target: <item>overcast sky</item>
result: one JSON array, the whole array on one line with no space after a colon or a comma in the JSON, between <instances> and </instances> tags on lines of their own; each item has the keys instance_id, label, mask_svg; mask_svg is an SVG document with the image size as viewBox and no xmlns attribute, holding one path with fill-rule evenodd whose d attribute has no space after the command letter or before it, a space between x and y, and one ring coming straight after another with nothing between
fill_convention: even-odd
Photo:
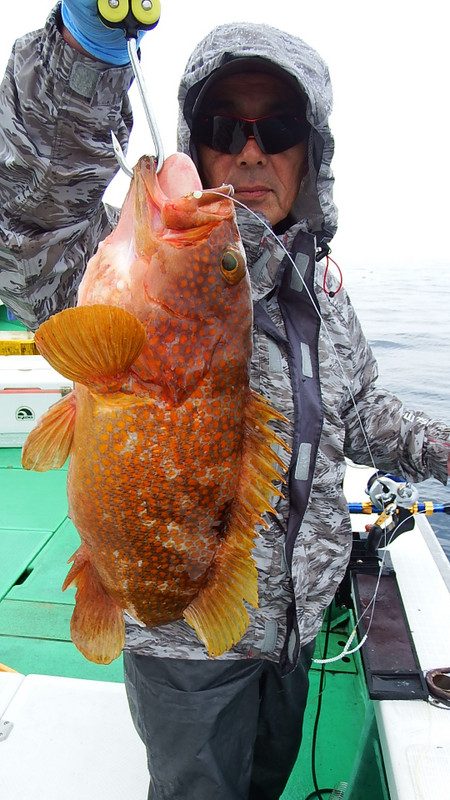
<instances>
[{"instance_id":1,"label":"overcast sky","mask_svg":"<svg viewBox=\"0 0 450 800\"><path fill-rule=\"evenodd\" d=\"M175 149L177 82L192 48L215 24L236 19L270 23L298 35L318 50L329 65L334 89L334 108L331 124L335 139L335 199L340 212L339 231L333 243L333 254L344 269L391 264L406 269L408 265L443 268L442 280L448 285L447 235L449 204L449 81L448 10L444 0L421 2L401 0L379 0L369 3L358 0L309 0L308 4L292 0L233 0L221 3L210 0L162 0L161 23L144 39L142 64L167 154ZM42 25L52 5L51 0L21 0L8 6L8 24L1 27L1 50L2 72L15 37ZM133 164L148 147L145 125L136 99L135 137L129 153ZM114 185L109 197L119 202L125 186L121 180ZM11 17L14 9L18 11L17 18Z\"/></svg>"}]
</instances>

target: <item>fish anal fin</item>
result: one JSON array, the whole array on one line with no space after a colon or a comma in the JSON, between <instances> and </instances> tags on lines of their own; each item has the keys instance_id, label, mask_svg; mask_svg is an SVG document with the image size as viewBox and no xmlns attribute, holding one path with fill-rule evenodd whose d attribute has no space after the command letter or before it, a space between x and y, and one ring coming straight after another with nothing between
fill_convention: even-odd
<instances>
[{"instance_id":1,"label":"fish anal fin","mask_svg":"<svg viewBox=\"0 0 450 800\"><path fill-rule=\"evenodd\" d=\"M138 319L128 312L118 307L103 305L87 305L65 310L53 316L41 325L35 335L35 341L39 351L57 371L72 380L83 384L94 391L116 391L120 389L129 372L131 366L140 354L145 341L145 329Z\"/></svg>"},{"instance_id":2,"label":"fish anal fin","mask_svg":"<svg viewBox=\"0 0 450 800\"><path fill-rule=\"evenodd\" d=\"M76 411L75 397L74 393L70 393L53 405L40 418L36 426L27 437L22 450L22 468L29 470L44 471L62 467L70 453L73 439Z\"/></svg>"},{"instance_id":3,"label":"fish anal fin","mask_svg":"<svg viewBox=\"0 0 450 800\"><path fill-rule=\"evenodd\" d=\"M284 419L282 415L272 409L264 399L251 390L246 408L245 426L246 432L244 450L242 456L239 487L232 506L225 534L214 560L208 583L184 611L184 618L195 630L199 638L203 641L210 656L219 656L240 640L249 624L249 618L245 603L256 608L258 604L257 571L252 554L257 524L266 525L262 513L274 511L270 501L273 496L282 494L273 485L275 464L284 463L267 447L272 443L282 444L288 450L282 439L267 427L269 419ZM264 430L265 436L251 434L255 430Z\"/></svg>"},{"instance_id":4,"label":"fish anal fin","mask_svg":"<svg viewBox=\"0 0 450 800\"><path fill-rule=\"evenodd\" d=\"M99 664L109 664L121 654L125 641L125 629L122 609L107 593L101 581L100 576L85 549L82 545L73 558L74 562L63 584L63 590L74 583L77 587L75 599L75 607L71 620L71 634L73 643L87 659Z\"/></svg>"}]
</instances>

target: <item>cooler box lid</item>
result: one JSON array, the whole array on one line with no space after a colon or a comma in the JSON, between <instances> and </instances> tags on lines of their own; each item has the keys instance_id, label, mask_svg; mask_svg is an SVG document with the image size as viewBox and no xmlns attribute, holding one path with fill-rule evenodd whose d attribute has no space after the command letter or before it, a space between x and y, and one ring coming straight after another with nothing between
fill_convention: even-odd
<instances>
[{"instance_id":1,"label":"cooler box lid","mask_svg":"<svg viewBox=\"0 0 450 800\"><path fill-rule=\"evenodd\" d=\"M51 390L72 389L73 383L53 369L47 361L41 355L32 355L28 356L20 355L18 356L0 356L0 391L13 390L25 390L29 389L40 390Z\"/></svg>"}]
</instances>

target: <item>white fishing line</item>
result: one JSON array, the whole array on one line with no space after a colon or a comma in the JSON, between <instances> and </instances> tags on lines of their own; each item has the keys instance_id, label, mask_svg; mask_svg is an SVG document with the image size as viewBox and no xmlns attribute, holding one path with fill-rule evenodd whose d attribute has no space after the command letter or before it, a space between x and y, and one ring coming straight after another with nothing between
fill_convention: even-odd
<instances>
[{"instance_id":1,"label":"white fishing line","mask_svg":"<svg viewBox=\"0 0 450 800\"><path fill-rule=\"evenodd\" d=\"M383 555L381 560L375 588L372 598L363 610L356 621L352 630L342 651L336 656L325 659L313 659L313 663L322 664L327 664L341 660L344 656L353 654L362 648L368 637L374 616L376 601L382 576L382 572L388 551L384 549ZM365 633L358 645L351 650L350 647L357 633L357 627L372 606L372 610L367 628ZM405 518L391 534L388 540L386 540L386 531L384 531L385 542L382 548L387 548L391 542L392 538L409 518Z\"/></svg>"},{"instance_id":2,"label":"white fishing line","mask_svg":"<svg viewBox=\"0 0 450 800\"><path fill-rule=\"evenodd\" d=\"M305 282L303 277L293 259L283 243L266 222L251 209L243 203L230 195L231 201L245 209L257 219L277 242L288 258L300 279L317 314L332 348L336 361L342 374L344 384L349 393L367 449L373 469L378 471L372 452L357 406L355 398L330 333L316 301ZM313 663L326 664L341 660L344 656L353 654L362 648L368 637L373 620L375 607L387 551L385 548L380 565L377 580L373 596L358 618L342 651L336 656L326 659L313 659ZM357 634L357 627L367 612L372 606L372 611L366 632L357 646L351 649L351 645ZM384 548L388 546L394 533L400 528L405 519L391 535L387 541L386 536L386 531L384 531ZM223 198L222 193L207 190L208 194L215 194Z\"/></svg>"},{"instance_id":3,"label":"white fishing line","mask_svg":"<svg viewBox=\"0 0 450 800\"><path fill-rule=\"evenodd\" d=\"M330 333L318 305L305 282L302 275L290 254L280 239L263 219L245 204L233 197L229 197L231 201L249 211L256 219L260 221L265 228L272 236L282 249L288 258L300 279L312 304L314 309L320 320L331 346L338 365L343 377L344 383L349 393L356 415L369 455L372 467L377 471L377 467L372 452L357 406L353 393L347 378ZM218 192L207 190L207 194L215 194L223 198L223 195Z\"/></svg>"}]
</instances>

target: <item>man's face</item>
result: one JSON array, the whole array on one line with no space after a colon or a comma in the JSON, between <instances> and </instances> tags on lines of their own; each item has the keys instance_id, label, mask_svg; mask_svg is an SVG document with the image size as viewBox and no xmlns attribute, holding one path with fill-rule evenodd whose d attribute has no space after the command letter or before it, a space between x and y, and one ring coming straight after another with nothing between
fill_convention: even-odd
<instances>
[{"instance_id":1,"label":"man's face","mask_svg":"<svg viewBox=\"0 0 450 800\"><path fill-rule=\"evenodd\" d=\"M283 152L271 155L263 153L254 138L249 138L241 152L236 155L220 153L203 144L197 144L202 176L206 187L210 188L231 183L235 189L235 197L256 212L262 212L273 226L285 218L289 213L297 196L301 182L307 170L307 142L302 142ZM234 117L255 118L298 110L298 97L294 90L277 77L269 74L256 72L232 75L217 81L206 98L205 104L209 113L230 115Z\"/></svg>"}]
</instances>

